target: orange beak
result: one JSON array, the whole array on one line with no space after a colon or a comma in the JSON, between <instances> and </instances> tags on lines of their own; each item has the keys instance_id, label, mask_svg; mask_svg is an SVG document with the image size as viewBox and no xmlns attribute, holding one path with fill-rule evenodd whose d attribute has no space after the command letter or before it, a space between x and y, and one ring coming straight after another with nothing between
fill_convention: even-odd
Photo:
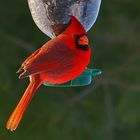
<instances>
[{"instance_id":1,"label":"orange beak","mask_svg":"<svg viewBox=\"0 0 140 140\"><path fill-rule=\"evenodd\" d=\"M83 36L78 40L78 44L81 45L88 45L89 43L87 36Z\"/></svg>"}]
</instances>

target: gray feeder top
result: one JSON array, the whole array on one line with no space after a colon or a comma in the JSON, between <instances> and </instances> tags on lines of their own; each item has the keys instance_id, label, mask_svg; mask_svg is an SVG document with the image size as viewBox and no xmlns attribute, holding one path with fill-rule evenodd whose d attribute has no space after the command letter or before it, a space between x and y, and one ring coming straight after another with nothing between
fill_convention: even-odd
<instances>
[{"instance_id":1,"label":"gray feeder top","mask_svg":"<svg viewBox=\"0 0 140 140\"><path fill-rule=\"evenodd\" d=\"M51 38L53 38L59 34L66 28L68 23L70 19L69 15L73 15L78 18L78 19L83 25L87 32L91 27L92 27L96 20L99 12L101 1L102 0L28 0L28 2L32 17L33 17L34 21L41 31Z\"/></svg>"}]
</instances>

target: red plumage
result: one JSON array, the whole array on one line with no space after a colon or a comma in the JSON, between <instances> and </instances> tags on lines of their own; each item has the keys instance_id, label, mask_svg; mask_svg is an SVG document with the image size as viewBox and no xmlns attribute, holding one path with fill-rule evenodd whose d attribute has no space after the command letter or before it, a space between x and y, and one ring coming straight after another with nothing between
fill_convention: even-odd
<instances>
[{"instance_id":1,"label":"red plumage","mask_svg":"<svg viewBox=\"0 0 140 140\"><path fill-rule=\"evenodd\" d=\"M24 61L19 70L18 73L22 72L19 77L19 78L30 77L30 83L23 96L12 114L9 119L6 127L12 131L16 129L23 115L25 110L38 87L43 83L46 82L50 84L61 84L69 81L72 80L81 74L86 68L89 62L90 58L90 49L88 45L88 41L85 30L78 20L73 16L71 16L71 19L69 27L61 34L55 38L49 41L36 51Z\"/></svg>"}]
</instances>

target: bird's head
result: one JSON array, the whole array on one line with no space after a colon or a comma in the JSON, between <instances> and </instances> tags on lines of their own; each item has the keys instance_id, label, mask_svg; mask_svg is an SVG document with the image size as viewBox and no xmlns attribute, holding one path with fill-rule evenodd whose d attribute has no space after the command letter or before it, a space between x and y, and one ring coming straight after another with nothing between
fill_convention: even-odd
<instances>
[{"instance_id":1,"label":"bird's head","mask_svg":"<svg viewBox=\"0 0 140 140\"><path fill-rule=\"evenodd\" d=\"M65 33L69 34L69 35L73 37L71 38L74 38L77 48L84 50L88 50L89 46L89 42L87 36L86 31L83 26L77 18L73 16L70 16L71 18L69 25L65 31Z\"/></svg>"}]
</instances>

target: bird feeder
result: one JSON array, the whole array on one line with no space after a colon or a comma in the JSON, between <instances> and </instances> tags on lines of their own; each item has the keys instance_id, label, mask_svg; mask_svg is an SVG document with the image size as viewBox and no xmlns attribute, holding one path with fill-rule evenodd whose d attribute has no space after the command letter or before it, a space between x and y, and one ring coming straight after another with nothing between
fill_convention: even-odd
<instances>
[{"instance_id":1,"label":"bird feeder","mask_svg":"<svg viewBox=\"0 0 140 140\"><path fill-rule=\"evenodd\" d=\"M102 0L28 0L29 7L34 21L40 30L44 33L51 38L53 38L60 34L68 27L70 19L70 15L72 15L76 17L81 23L84 27L87 32L90 30L90 29L94 24L97 18L99 12L101 1ZM73 80L67 83L58 85L51 85L47 83L44 83L44 85L49 86L65 87L74 86L83 86L91 84L91 83L96 75L97 76L101 74L101 70L97 69L91 69L87 68L80 76Z\"/></svg>"}]
</instances>

